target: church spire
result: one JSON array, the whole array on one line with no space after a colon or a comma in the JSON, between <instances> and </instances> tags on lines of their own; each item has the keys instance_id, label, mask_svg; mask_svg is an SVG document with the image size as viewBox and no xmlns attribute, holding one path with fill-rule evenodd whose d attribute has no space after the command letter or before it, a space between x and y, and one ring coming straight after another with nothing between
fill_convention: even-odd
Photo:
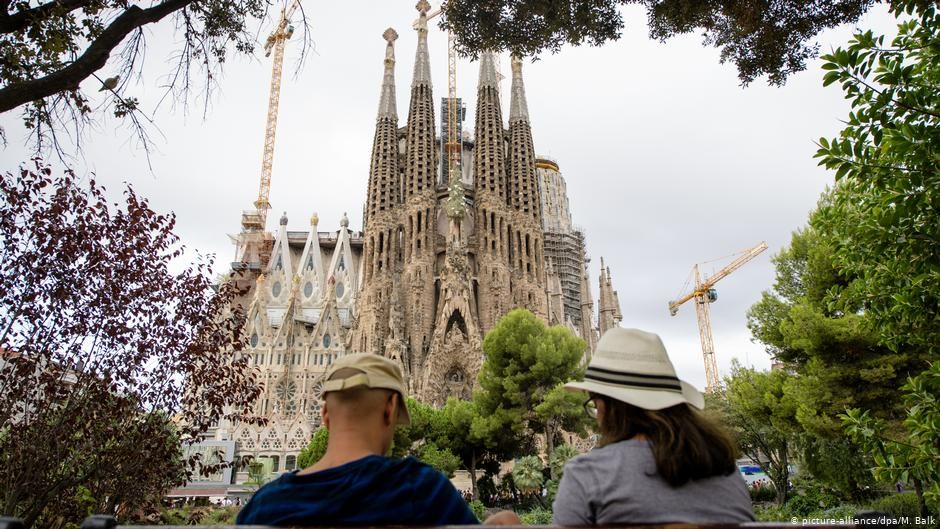
<instances>
[{"instance_id":1,"label":"church spire","mask_svg":"<svg viewBox=\"0 0 940 529\"><path fill-rule=\"evenodd\" d=\"M534 148L522 76L522 59L517 56L512 56L512 81L509 126L510 138L510 168L509 189L514 208L535 220L536 224L541 225L541 212L535 161Z\"/></svg>"},{"instance_id":2,"label":"church spire","mask_svg":"<svg viewBox=\"0 0 940 529\"><path fill-rule=\"evenodd\" d=\"M427 14L431 7L427 0L421 0L416 4L416 8L419 12L419 17L415 27L418 34L418 45L416 54L412 84L413 88L419 85L431 86L430 65L427 39L428 35Z\"/></svg>"},{"instance_id":3,"label":"church spire","mask_svg":"<svg viewBox=\"0 0 940 529\"><path fill-rule=\"evenodd\" d=\"M587 351L589 353L594 351L596 343L596 338L593 326L594 315L592 294L589 283L589 274L585 263L581 271L580 294L581 305L580 306L581 315L580 330L581 337L586 341L588 346Z\"/></svg>"},{"instance_id":4,"label":"church spire","mask_svg":"<svg viewBox=\"0 0 940 529\"><path fill-rule=\"evenodd\" d=\"M495 66L496 59L492 51L484 51L481 56L480 63L479 79L478 84L478 89L489 87L498 88L499 84L499 75Z\"/></svg>"},{"instance_id":5,"label":"church spire","mask_svg":"<svg viewBox=\"0 0 940 529\"><path fill-rule=\"evenodd\" d=\"M613 289L609 265L605 269L603 258L601 258L601 266L598 319L599 329L601 337L609 328L618 327L622 317L618 293Z\"/></svg>"},{"instance_id":6,"label":"church spire","mask_svg":"<svg viewBox=\"0 0 940 529\"><path fill-rule=\"evenodd\" d=\"M507 200L505 165L503 153L504 132L499 95L499 81L493 52L485 51L481 57L478 86L476 115L475 122L476 143L474 151L474 164L475 184L478 203L485 195L494 198L494 203L489 205L490 209L498 203L506 204Z\"/></svg>"},{"instance_id":7,"label":"church spire","mask_svg":"<svg viewBox=\"0 0 940 529\"><path fill-rule=\"evenodd\" d=\"M395 64L394 43L398 37L398 33L390 27L382 34L387 43L384 64L384 74L377 119L389 119L397 123L397 115L394 70Z\"/></svg>"},{"instance_id":8,"label":"church spire","mask_svg":"<svg viewBox=\"0 0 940 529\"><path fill-rule=\"evenodd\" d=\"M511 103L509 120L511 124L516 121L529 121L529 117L522 74L522 60L518 55L513 55L511 61L512 74L511 97Z\"/></svg>"},{"instance_id":9,"label":"church spire","mask_svg":"<svg viewBox=\"0 0 940 529\"><path fill-rule=\"evenodd\" d=\"M431 5L425 0L420 0L416 6L419 12L419 19L415 26L418 36L418 43L416 54L409 109L406 148L405 199L433 188L435 184L436 163L435 158L436 150L434 114L427 37L427 12Z\"/></svg>"},{"instance_id":10,"label":"church spire","mask_svg":"<svg viewBox=\"0 0 940 529\"><path fill-rule=\"evenodd\" d=\"M398 140L397 135L398 125L396 105L394 70L395 63L394 50L394 42L398 36L394 29L389 28L382 34L387 43L384 64L384 73L372 152L368 189L366 215L366 223L370 222L382 212L394 209L401 202L398 166Z\"/></svg>"}]
</instances>

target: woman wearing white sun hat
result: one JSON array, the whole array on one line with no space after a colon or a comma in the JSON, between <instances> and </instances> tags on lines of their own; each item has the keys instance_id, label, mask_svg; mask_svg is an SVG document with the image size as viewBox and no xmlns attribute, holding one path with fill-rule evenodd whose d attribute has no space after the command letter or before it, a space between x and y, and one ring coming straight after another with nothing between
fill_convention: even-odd
<instances>
[{"instance_id":1,"label":"woman wearing white sun hat","mask_svg":"<svg viewBox=\"0 0 940 529\"><path fill-rule=\"evenodd\" d=\"M607 332L599 342L582 381L574 381L565 385L567 390L588 392L586 408L596 416L600 439L598 447L569 461L565 467L553 507L555 524L573 526L633 523L740 523L754 520L749 493L735 463L736 450L729 436L717 425L699 413L704 407L704 397L691 385L679 379L658 335L638 330L614 328Z\"/></svg>"}]
</instances>

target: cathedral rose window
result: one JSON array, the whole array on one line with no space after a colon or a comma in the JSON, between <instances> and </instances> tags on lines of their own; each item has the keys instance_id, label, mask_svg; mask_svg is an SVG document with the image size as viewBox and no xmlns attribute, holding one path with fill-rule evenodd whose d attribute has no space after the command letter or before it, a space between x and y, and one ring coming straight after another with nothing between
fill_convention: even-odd
<instances>
[{"instance_id":1,"label":"cathedral rose window","mask_svg":"<svg viewBox=\"0 0 940 529\"><path fill-rule=\"evenodd\" d=\"M335 286L336 297L340 299L343 295L344 291L344 284L341 282L337 282Z\"/></svg>"},{"instance_id":2,"label":"cathedral rose window","mask_svg":"<svg viewBox=\"0 0 940 529\"><path fill-rule=\"evenodd\" d=\"M259 342L259 338L257 333L252 333L251 337L250 338L250 343L251 347L257 347L257 346Z\"/></svg>"},{"instance_id":3,"label":"cathedral rose window","mask_svg":"<svg viewBox=\"0 0 940 529\"><path fill-rule=\"evenodd\" d=\"M280 282L275 282L273 286L272 287L272 296L276 298L280 296L281 290L281 286Z\"/></svg>"},{"instance_id":4,"label":"cathedral rose window","mask_svg":"<svg viewBox=\"0 0 940 529\"><path fill-rule=\"evenodd\" d=\"M304 295L309 298L313 293L313 287L312 282L309 281L305 283L304 288Z\"/></svg>"},{"instance_id":5,"label":"cathedral rose window","mask_svg":"<svg viewBox=\"0 0 940 529\"><path fill-rule=\"evenodd\" d=\"M276 395L282 411L285 415L290 416L296 413L296 404L295 400L297 387L296 382L286 380L279 383L276 388Z\"/></svg>"},{"instance_id":6,"label":"cathedral rose window","mask_svg":"<svg viewBox=\"0 0 940 529\"><path fill-rule=\"evenodd\" d=\"M330 334L325 334L322 341L324 349L325 348L329 348L331 344L331 338Z\"/></svg>"}]
</instances>

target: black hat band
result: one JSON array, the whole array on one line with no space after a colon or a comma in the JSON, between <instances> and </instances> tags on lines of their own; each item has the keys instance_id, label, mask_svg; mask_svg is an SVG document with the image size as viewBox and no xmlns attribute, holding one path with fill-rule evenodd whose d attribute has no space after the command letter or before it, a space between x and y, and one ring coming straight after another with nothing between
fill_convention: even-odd
<instances>
[{"instance_id":1,"label":"black hat band","mask_svg":"<svg viewBox=\"0 0 940 529\"><path fill-rule=\"evenodd\" d=\"M585 380L592 380L605 383L628 387L664 389L681 393L682 387L678 378L673 375L658 375L630 372L624 372L609 370L601 368L589 366L586 370L585 375Z\"/></svg>"}]
</instances>

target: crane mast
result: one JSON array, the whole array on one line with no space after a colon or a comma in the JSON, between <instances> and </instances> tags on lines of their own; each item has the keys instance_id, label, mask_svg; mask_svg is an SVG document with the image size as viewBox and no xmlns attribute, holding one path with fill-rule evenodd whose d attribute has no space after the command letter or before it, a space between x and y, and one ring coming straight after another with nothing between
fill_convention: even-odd
<instances>
[{"instance_id":1,"label":"crane mast","mask_svg":"<svg viewBox=\"0 0 940 529\"><path fill-rule=\"evenodd\" d=\"M457 103L456 92L457 59L456 48L456 36L448 30L448 128L446 132L447 138L444 146L448 155L448 165L446 175L450 178L452 171L460 165L461 161L462 141L457 132L460 109ZM426 15L425 22L441 15L446 8L446 1L440 8ZM417 29L420 19L414 21L413 27ZM442 131L442 136L446 131Z\"/></svg>"},{"instance_id":2,"label":"crane mast","mask_svg":"<svg viewBox=\"0 0 940 529\"><path fill-rule=\"evenodd\" d=\"M717 301L717 294L713 287L718 282L766 250L768 246L764 241L741 252L739 256L730 263L708 278L702 279L699 264L693 265L693 277L695 285L692 291L669 303L668 307L671 316L675 316L680 306L690 300L694 299L699 330L706 378L706 392L711 393L719 391L721 387L717 366L710 316L709 304Z\"/></svg>"},{"instance_id":3,"label":"crane mast","mask_svg":"<svg viewBox=\"0 0 940 529\"><path fill-rule=\"evenodd\" d=\"M452 177L452 172L460 167L462 142L457 133L458 125L458 114L460 110L458 107L456 95L456 74L457 68L456 64L455 37L453 32L448 31L448 124L447 139L448 161L448 177Z\"/></svg>"},{"instance_id":4,"label":"crane mast","mask_svg":"<svg viewBox=\"0 0 940 529\"><path fill-rule=\"evenodd\" d=\"M286 41L291 38L294 29L290 22L290 18L299 6L299 0L293 0L289 7L282 9L278 23L275 29L265 40L265 57L273 55L272 62L272 73L269 91L269 98L264 140L264 144L260 182L258 196L254 204L256 210L253 215L246 213L243 217L242 223L244 228L265 231L267 214L271 207L269 199L273 167L274 151L279 107L284 53Z\"/></svg>"}]
</instances>

